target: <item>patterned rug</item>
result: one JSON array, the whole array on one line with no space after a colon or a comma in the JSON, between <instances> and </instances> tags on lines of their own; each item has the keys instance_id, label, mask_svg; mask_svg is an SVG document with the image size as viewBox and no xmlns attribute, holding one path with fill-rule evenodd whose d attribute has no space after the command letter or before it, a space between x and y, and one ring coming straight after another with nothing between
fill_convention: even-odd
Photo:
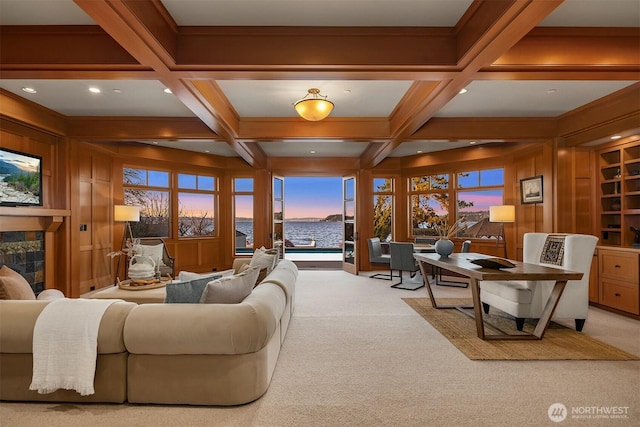
<instances>
[{"instance_id":1,"label":"patterned rug","mask_svg":"<svg viewBox=\"0 0 640 427\"><path fill-rule=\"evenodd\" d=\"M455 309L436 309L432 308L429 298L402 298L410 306L471 360L640 360L638 356L631 354L584 334L552 322L546 332L542 340L533 340L515 341L511 340L497 341L484 341L477 337L474 319ZM517 334L514 319L492 307L490 314L483 316L485 324L489 323L510 334ZM458 304L471 304L471 300L447 299L438 299L438 303L443 305ZM523 333L531 333L536 325L533 321L526 321ZM485 333L489 335L497 333L485 325Z\"/></svg>"}]
</instances>

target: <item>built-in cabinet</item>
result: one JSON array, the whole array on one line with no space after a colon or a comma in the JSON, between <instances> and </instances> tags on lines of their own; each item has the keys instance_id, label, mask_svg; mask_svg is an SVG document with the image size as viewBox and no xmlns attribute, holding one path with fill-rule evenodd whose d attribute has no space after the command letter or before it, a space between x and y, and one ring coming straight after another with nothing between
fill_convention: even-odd
<instances>
[{"instance_id":1,"label":"built-in cabinet","mask_svg":"<svg viewBox=\"0 0 640 427\"><path fill-rule=\"evenodd\" d=\"M597 255L597 279L590 284L590 301L599 305L635 315L640 315L640 244L636 240L637 231L640 227L640 140L636 140L619 144L611 144L597 151L598 187L598 219L597 226L600 239Z\"/></svg>"},{"instance_id":2,"label":"built-in cabinet","mask_svg":"<svg viewBox=\"0 0 640 427\"><path fill-rule=\"evenodd\" d=\"M598 267L599 291L598 300L599 304L636 315L640 315L640 294L639 289L640 285L640 250L617 248L598 248Z\"/></svg>"}]
</instances>

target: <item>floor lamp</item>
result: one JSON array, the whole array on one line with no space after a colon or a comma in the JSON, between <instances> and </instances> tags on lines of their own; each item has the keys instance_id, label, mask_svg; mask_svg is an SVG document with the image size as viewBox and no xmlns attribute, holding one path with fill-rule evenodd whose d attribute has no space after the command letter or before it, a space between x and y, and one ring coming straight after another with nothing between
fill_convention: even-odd
<instances>
[{"instance_id":1,"label":"floor lamp","mask_svg":"<svg viewBox=\"0 0 640 427\"><path fill-rule=\"evenodd\" d=\"M515 222L515 205L501 205L497 206L490 206L489 211L489 222L496 222L500 223L500 233L496 240L496 253L497 255L499 241L502 239L504 246L504 257L508 259L507 252L507 245L504 230L504 223L511 223Z\"/></svg>"},{"instance_id":2,"label":"floor lamp","mask_svg":"<svg viewBox=\"0 0 640 427\"><path fill-rule=\"evenodd\" d=\"M140 218L140 206L114 205L114 221L119 222L125 222L124 227L120 250L121 255L119 256L116 271L116 284L117 284L121 258L122 256L126 256L125 249L128 239L134 240L130 224L132 222L139 222ZM126 260L125 262L125 279L126 277Z\"/></svg>"}]
</instances>

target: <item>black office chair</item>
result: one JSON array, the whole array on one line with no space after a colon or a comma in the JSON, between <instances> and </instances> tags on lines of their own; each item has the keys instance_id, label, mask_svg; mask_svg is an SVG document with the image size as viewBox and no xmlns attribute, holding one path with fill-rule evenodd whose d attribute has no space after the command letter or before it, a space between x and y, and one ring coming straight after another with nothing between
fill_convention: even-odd
<instances>
[{"instance_id":1,"label":"black office chair","mask_svg":"<svg viewBox=\"0 0 640 427\"><path fill-rule=\"evenodd\" d=\"M372 278L388 280L393 280L393 272L390 266L391 260L391 256L388 254L383 254L381 242L379 238L375 236L375 238L368 238L369 258L369 262L373 265L384 265L390 268L390 274L382 273L377 273L370 276Z\"/></svg>"},{"instance_id":2,"label":"black office chair","mask_svg":"<svg viewBox=\"0 0 640 427\"><path fill-rule=\"evenodd\" d=\"M411 290L416 290L424 286L424 281L422 280L411 283L407 282L403 284L403 272L408 270L411 278L414 278L419 270L419 266L417 261L414 256L414 247L413 243L394 242L390 242L390 246L391 264L390 262L391 271L398 270L400 281L392 285L393 288Z\"/></svg>"},{"instance_id":3,"label":"black office chair","mask_svg":"<svg viewBox=\"0 0 640 427\"><path fill-rule=\"evenodd\" d=\"M436 285L441 286L456 287L463 288L467 288L470 284L467 282L459 281L450 279L446 281L443 281L442 276L442 269L439 269L438 273L436 277ZM470 252L471 240L467 240L463 242L461 249L461 253L466 253ZM456 276L451 276L447 275L447 277L458 277ZM456 274L450 272L448 274Z\"/></svg>"}]
</instances>

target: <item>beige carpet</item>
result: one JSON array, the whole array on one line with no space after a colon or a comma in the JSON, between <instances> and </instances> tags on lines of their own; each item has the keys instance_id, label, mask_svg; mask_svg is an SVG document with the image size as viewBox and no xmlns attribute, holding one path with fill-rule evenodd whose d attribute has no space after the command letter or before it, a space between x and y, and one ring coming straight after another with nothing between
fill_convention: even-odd
<instances>
[{"instance_id":1,"label":"beige carpet","mask_svg":"<svg viewBox=\"0 0 640 427\"><path fill-rule=\"evenodd\" d=\"M549 326L542 340L504 341L484 341L477 337L475 319L455 309L433 309L429 298L402 298L410 306L471 360L640 360L640 358L589 336L553 322ZM482 316L486 324L494 325L504 332L514 334L532 333L536 323L526 321L523 332L516 331L514 319L492 308L489 314ZM438 304L449 305L471 305L471 300L445 299L438 299ZM485 325L485 334L492 335L497 333L491 328Z\"/></svg>"},{"instance_id":2,"label":"beige carpet","mask_svg":"<svg viewBox=\"0 0 640 427\"><path fill-rule=\"evenodd\" d=\"M253 427L442 427L535 427L555 425L546 414L551 404L561 402L569 409L587 407L629 407L625 419L568 419L556 425L564 427L635 427L640 419L640 361L568 360L538 361L475 361L467 358L428 322L405 303L402 298L426 297L426 290L409 291L390 288L390 281L367 278L369 271L358 277L338 271L301 270L296 291L296 306L268 392L255 402L237 407L196 407L165 405L136 405L0 402L0 426L23 427L132 427L136 426ZM590 312L585 328L585 333L630 352L640 354L640 322L595 309ZM466 298L469 290L435 286L435 291L441 298Z\"/></svg>"}]
</instances>

